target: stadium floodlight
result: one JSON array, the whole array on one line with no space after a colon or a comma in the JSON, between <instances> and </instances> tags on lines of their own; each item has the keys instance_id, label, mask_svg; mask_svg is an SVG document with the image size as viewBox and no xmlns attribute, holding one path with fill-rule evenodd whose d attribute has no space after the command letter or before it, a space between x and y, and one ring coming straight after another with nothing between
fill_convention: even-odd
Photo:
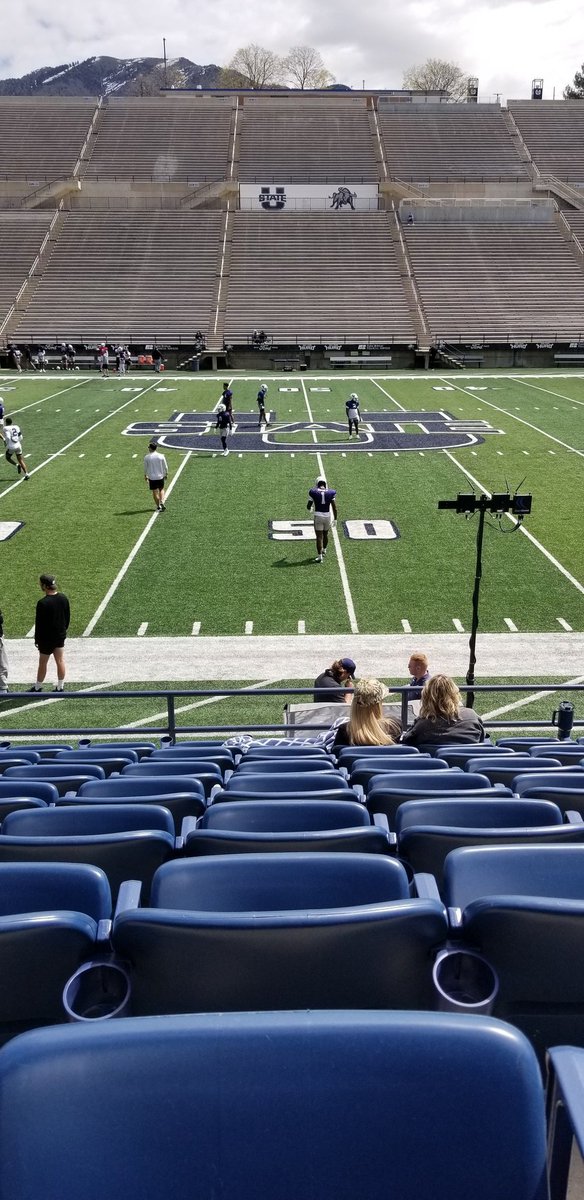
<instances>
[{"instance_id":1,"label":"stadium floodlight","mask_svg":"<svg viewBox=\"0 0 584 1200\"><path fill-rule=\"evenodd\" d=\"M479 623L479 609L480 587L482 575L482 553L485 518L487 513L500 517L507 513L515 519L515 529L519 528L525 516L531 514L532 494L506 492L489 494L459 493L455 500L443 500L438 502L438 509L452 509L468 518L475 513L479 513L479 518L476 541L476 557L474 585L472 599L472 622L469 640L469 664L466 676L466 683L470 689L475 684L476 640ZM474 692L467 691L467 705L472 708L474 701Z\"/></svg>"}]
</instances>

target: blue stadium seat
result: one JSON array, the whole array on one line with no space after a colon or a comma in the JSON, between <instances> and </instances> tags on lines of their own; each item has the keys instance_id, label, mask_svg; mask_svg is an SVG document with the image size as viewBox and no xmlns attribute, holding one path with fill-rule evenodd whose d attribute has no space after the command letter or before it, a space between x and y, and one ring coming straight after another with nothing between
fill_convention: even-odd
<instances>
[{"instance_id":1,"label":"blue stadium seat","mask_svg":"<svg viewBox=\"0 0 584 1200\"><path fill-rule=\"evenodd\" d=\"M0 1043L27 1029L46 1024L55 1024L66 1019L62 1004L62 991L69 977L86 958L95 952L98 941L109 929L112 907L110 889L104 872L86 864L4 863L0 866Z\"/></svg>"},{"instance_id":2,"label":"blue stadium seat","mask_svg":"<svg viewBox=\"0 0 584 1200\"><path fill-rule=\"evenodd\" d=\"M143 796L139 795L115 794L104 796L100 794L94 795L84 789L93 786L89 784L82 787L76 796L59 798L58 807L84 804L98 807L102 805L160 805L171 813L174 821L174 831L176 836L180 835L183 821L187 817L196 819L205 812L205 800L203 796L186 792L161 796L157 795Z\"/></svg>"},{"instance_id":3,"label":"blue stadium seat","mask_svg":"<svg viewBox=\"0 0 584 1200\"><path fill-rule=\"evenodd\" d=\"M435 791L429 788L417 790L403 788L397 789L387 787L371 789L366 799L367 809L372 815L383 814L387 817L390 829L394 829L397 812L401 804L414 799L440 799L445 800L479 799L483 798L488 800L499 799L512 796L511 790L500 785L489 787L463 790ZM432 782L437 777L432 776Z\"/></svg>"},{"instance_id":4,"label":"blue stadium seat","mask_svg":"<svg viewBox=\"0 0 584 1200\"><path fill-rule=\"evenodd\" d=\"M465 944L479 949L498 974L500 988L493 1012L519 1027L530 1038L542 1061L546 1047L561 1043L584 1044L584 845L523 845L457 849L447 857L444 869L444 898L449 908L462 910L457 932Z\"/></svg>"},{"instance_id":5,"label":"blue stadium seat","mask_svg":"<svg viewBox=\"0 0 584 1200\"><path fill-rule=\"evenodd\" d=\"M267 771L255 773L247 772L243 774L236 772L223 786L225 792L270 793L285 793L318 792L334 790L349 790L349 785L344 776L337 772L296 772L292 770L285 773L271 773Z\"/></svg>"},{"instance_id":6,"label":"blue stadium seat","mask_svg":"<svg viewBox=\"0 0 584 1200\"><path fill-rule=\"evenodd\" d=\"M77 805L14 812L6 817L3 827L3 834L16 837L73 837L107 833L130 832L141 830L159 830L174 836L174 823L168 810L161 805L141 805L137 804L115 805Z\"/></svg>"},{"instance_id":7,"label":"blue stadium seat","mask_svg":"<svg viewBox=\"0 0 584 1200\"><path fill-rule=\"evenodd\" d=\"M105 779L105 773L101 767L86 763L81 767L77 767L73 764L51 762L34 765L12 767L4 774L11 783L17 781L26 788L29 782L50 782L56 787L60 796L69 791L77 791L83 784L91 779Z\"/></svg>"},{"instance_id":8,"label":"blue stadium seat","mask_svg":"<svg viewBox=\"0 0 584 1200\"><path fill-rule=\"evenodd\" d=\"M312 745L291 743L286 746L251 746L243 755L244 762L271 760L280 760L292 756L319 758L324 758L333 761L332 755L323 747Z\"/></svg>"},{"instance_id":9,"label":"blue stadium seat","mask_svg":"<svg viewBox=\"0 0 584 1200\"><path fill-rule=\"evenodd\" d=\"M513 783L513 789L516 794L523 795L528 789L540 787L570 790L574 792L584 790L584 769L565 767L551 770L520 773Z\"/></svg>"},{"instance_id":10,"label":"blue stadium seat","mask_svg":"<svg viewBox=\"0 0 584 1200\"><path fill-rule=\"evenodd\" d=\"M121 777L137 779L147 778L151 779L158 778L161 783L171 778L175 780L180 777L196 778L203 784L206 796L210 795L214 787L223 783L223 776L219 767L209 760L185 760L154 762L149 759L141 763L131 764L123 769Z\"/></svg>"},{"instance_id":11,"label":"blue stadium seat","mask_svg":"<svg viewBox=\"0 0 584 1200\"><path fill-rule=\"evenodd\" d=\"M96 749L95 751L81 750L66 751L59 754L53 761L57 767L62 764L75 767L82 770L86 765L92 764L102 768L106 778L113 774L120 774L126 766L133 762L138 763L138 756L133 752L125 751L122 755L112 751L103 751Z\"/></svg>"},{"instance_id":12,"label":"blue stadium seat","mask_svg":"<svg viewBox=\"0 0 584 1200\"><path fill-rule=\"evenodd\" d=\"M541 785L524 789L521 794L521 799L547 800L556 804L564 814L571 812L579 813L584 819L584 790L575 790L558 787L545 787Z\"/></svg>"},{"instance_id":13,"label":"blue stadium seat","mask_svg":"<svg viewBox=\"0 0 584 1200\"><path fill-rule=\"evenodd\" d=\"M131 965L132 1011L138 1015L191 1011L342 1007L428 1007L432 1002L431 949L444 940L447 919L439 901L409 900L409 881L403 865L384 855L351 853L277 853L221 855L174 861L155 874L150 907L119 912L112 937L117 954ZM184 972L179 965L187 960L197 963L196 970Z\"/></svg>"},{"instance_id":14,"label":"blue stadium seat","mask_svg":"<svg viewBox=\"0 0 584 1200\"><path fill-rule=\"evenodd\" d=\"M553 758L559 761L562 766L580 766L584 765L584 750L583 746L576 743L568 744L564 742L557 745L553 750ZM533 758L538 762L546 750L546 747L533 747L530 753Z\"/></svg>"},{"instance_id":15,"label":"blue stadium seat","mask_svg":"<svg viewBox=\"0 0 584 1200\"><path fill-rule=\"evenodd\" d=\"M469 1020L450 1013L354 1012L340 1011L218 1014L130 1020L37 1031L5 1048L0 1061L0 1189L11 1200L103 1200L104 1194L129 1200L189 1200L221 1194L223 1200L296 1200L310 1196L323 1200L387 1200L388 1195L458 1200L547 1200L544 1097L537 1064L530 1046L516 1029L484 1016ZM204 1113L204 1136L191 1137L185 1150L185 1130L199 1130Z\"/></svg>"},{"instance_id":16,"label":"blue stadium seat","mask_svg":"<svg viewBox=\"0 0 584 1200\"><path fill-rule=\"evenodd\" d=\"M349 780L352 787L360 786L366 793L372 785L373 781L379 777L390 778L397 774L413 773L421 778L425 773L448 772L451 777L454 772L458 773L460 768L449 768L447 764L439 759L419 755L415 757L398 758L388 761L379 756L379 760L363 757L355 761L351 766Z\"/></svg>"},{"instance_id":17,"label":"blue stadium seat","mask_svg":"<svg viewBox=\"0 0 584 1200\"><path fill-rule=\"evenodd\" d=\"M87 749L101 751L111 751L115 753L123 753L130 751L137 756L138 761L142 761L145 758L149 757L156 747L154 742L117 741L107 742L98 741L92 742L90 738L80 744L80 749ZM61 747L61 749L71 749L71 747Z\"/></svg>"},{"instance_id":18,"label":"blue stadium seat","mask_svg":"<svg viewBox=\"0 0 584 1200\"><path fill-rule=\"evenodd\" d=\"M233 755L230 750L204 748L197 756L197 762L211 762L220 768L223 774L226 770L233 770L235 765ZM164 762L168 763L186 760L193 761L193 751L178 746L154 751L149 758L148 762Z\"/></svg>"},{"instance_id":19,"label":"blue stadium seat","mask_svg":"<svg viewBox=\"0 0 584 1200\"><path fill-rule=\"evenodd\" d=\"M257 760L248 761L244 757L236 768L237 777L247 774L268 773L273 775L280 774L315 772L338 775L338 769L332 761L324 756L313 758L301 757L294 754L294 760L286 759L260 760L260 766Z\"/></svg>"},{"instance_id":20,"label":"blue stadium seat","mask_svg":"<svg viewBox=\"0 0 584 1200\"><path fill-rule=\"evenodd\" d=\"M584 1099L582 1085L584 1074L584 1051L581 1047L562 1046L550 1048L546 1059L547 1072L548 1154L548 1170L550 1185L550 1200L565 1200L572 1191L570 1173L574 1136L580 1153L580 1159L584 1158Z\"/></svg>"},{"instance_id":21,"label":"blue stadium seat","mask_svg":"<svg viewBox=\"0 0 584 1200\"><path fill-rule=\"evenodd\" d=\"M396 815L396 830L398 838L398 853L411 867L415 873L428 873L435 877L439 889L442 888L444 860L450 852L461 847L490 844L507 845L544 843L566 845L570 843L584 843L584 823L563 824L561 811L554 805L541 809L546 802L507 799L499 801L474 801L481 811L473 814L473 801L452 803L451 818L448 822L448 802L422 801L402 805Z\"/></svg>"},{"instance_id":22,"label":"blue stadium seat","mask_svg":"<svg viewBox=\"0 0 584 1200\"><path fill-rule=\"evenodd\" d=\"M514 781L517 776L532 771L557 769L561 764L553 758L535 759L528 755L517 755L497 757L495 762L492 758L477 757L469 760L466 765L466 769L470 772L477 772L487 776L491 784L499 783L513 788Z\"/></svg>"},{"instance_id":23,"label":"blue stadium seat","mask_svg":"<svg viewBox=\"0 0 584 1200\"><path fill-rule=\"evenodd\" d=\"M21 756L16 753L8 755L4 757L0 758L0 779L7 771L36 765L27 758L25 753Z\"/></svg>"},{"instance_id":24,"label":"blue stadium seat","mask_svg":"<svg viewBox=\"0 0 584 1200\"><path fill-rule=\"evenodd\" d=\"M14 798L0 796L0 823L2 823L7 815L11 812L16 811L22 811L34 808L46 808L46 804L43 800L35 798Z\"/></svg>"},{"instance_id":25,"label":"blue stadium seat","mask_svg":"<svg viewBox=\"0 0 584 1200\"><path fill-rule=\"evenodd\" d=\"M32 764L41 762L41 755L36 751L32 749L23 749L18 746L18 750L0 750L0 763L5 762L10 759L14 766L17 758L20 763L28 762Z\"/></svg>"},{"instance_id":26,"label":"blue stadium seat","mask_svg":"<svg viewBox=\"0 0 584 1200\"><path fill-rule=\"evenodd\" d=\"M555 749L564 743L559 739L551 737L526 736L524 737L506 737L498 738L496 744L498 747L509 748L516 751L529 753L531 747L541 745L545 747L549 746L550 754L554 753Z\"/></svg>"},{"instance_id":27,"label":"blue stadium seat","mask_svg":"<svg viewBox=\"0 0 584 1200\"><path fill-rule=\"evenodd\" d=\"M417 747L406 745L395 745L393 746L342 746L337 753L337 763L340 768L350 769L353 763L357 760L364 757L370 758L385 757L395 758L414 757L418 758L422 757Z\"/></svg>"},{"instance_id":28,"label":"blue stadium seat","mask_svg":"<svg viewBox=\"0 0 584 1200\"><path fill-rule=\"evenodd\" d=\"M196 829L185 836L185 853L190 856L223 853L246 853L308 851L355 851L365 853L395 853L386 826L375 828L365 807L355 801L279 801L271 799L257 802L211 805L198 823Z\"/></svg>"},{"instance_id":29,"label":"blue stadium seat","mask_svg":"<svg viewBox=\"0 0 584 1200\"><path fill-rule=\"evenodd\" d=\"M5 742L0 745L3 750L9 749L20 755L21 752L29 750L39 754L42 761L50 760L56 756L60 751L73 749L72 746L65 744L55 744L51 743L47 744L37 743L26 745L13 744L9 742Z\"/></svg>"},{"instance_id":30,"label":"blue stadium seat","mask_svg":"<svg viewBox=\"0 0 584 1200\"><path fill-rule=\"evenodd\" d=\"M480 754L480 758L498 758L502 756L508 757L515 752L512 749L498 746L481 744L480 747L475 746L466 746L456 747L448 746L438 747L438 756L450 766L456 766L465 769L467 762Z\"/></svg>"},{"instance_id":31,"label":"blue stadium seat","mask_svg":"<svg viewBox=\"0 0 584 1200\"><path fill-rule=\"evenodd\" d=\"M368 790L368 796L383 791L410 791L418 794L429 795L433 792L441 793L477 791L490 788L490 782L484 774L465 772L455 768L428 773L411 771L393 773L389 776L374 778Z\"/></svg>"},{"instance_id":32,"label":"blue stadium seat","mask_svg":"<svg viewBox=\"0 0 584 1200\"><path fill-rule=\"evenodd\" d=\"M29 798L42 800L46 804L55 804L59 797L59 792L53 783L32 781L21 782L17 779L7 779L0 777L0 804L10 799L25 799Z\"/></svg>"},{"instance_id":33,"label":"blue stadium seat","mask_svg":"<svg viewBox=\"0 0 584 1200\"><path fill-rule=\"evenodd\" d=\"M77 793L80 798L110 798L154 797L162 799L179 794L205 798L204 784L197 779L186 776L148 776L142 775L131 777L125 774L119 777L102 780L92 780L84 783Z\"/></svg>"},{"instance_id":34,"label":"blue stadium seat","mask_svg":"<svg viewBox=\"0 0 584 1200\"><path fill-rule=\"evenodd\" d=\"M329 789L311 789L304 791L300 788L290 792L285 792L277 790L266 791L261 789L245 791L237 789L223 789L214 793L210 807L227 802L237 802L268 801L272 800L292 802L316 800L329 803L350 801L361 804L361 800L355 791L349 788L345 780L341 778L339 787L335 786Z\"/></svg>"}]
</instances>

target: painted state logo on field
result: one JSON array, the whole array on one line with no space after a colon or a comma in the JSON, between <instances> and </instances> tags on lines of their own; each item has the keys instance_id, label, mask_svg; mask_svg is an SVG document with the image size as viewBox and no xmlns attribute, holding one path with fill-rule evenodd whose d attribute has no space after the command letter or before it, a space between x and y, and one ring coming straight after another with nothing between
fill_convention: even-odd
<instances>
[{"instance_id":1,"label":"painted state logo on field","mask_svg":"<svg viewBox=\"0 0 584 1200\"><path fill-rule=\"evenodd\" d=\"M231 449L241 453L274 453L309 452L322 454L341 451L346 454L382 452L426 451L466 447L482 444L486 436L492 434L502 435L504 431L494 427L486 420L457 419L445 410L428 412L419 410L395 413L383 411L362 413L358 438L348 439L347 421L298 421L278 422L276 413L269 412L270 424L259 430L257 413L235 413ZM161 447L183 450L217 450L212 435L218 437L215 412L194 413L175 412L166 421L133 423L124 430L125 435L155 439Z\"/></svg>"}]
</instances>

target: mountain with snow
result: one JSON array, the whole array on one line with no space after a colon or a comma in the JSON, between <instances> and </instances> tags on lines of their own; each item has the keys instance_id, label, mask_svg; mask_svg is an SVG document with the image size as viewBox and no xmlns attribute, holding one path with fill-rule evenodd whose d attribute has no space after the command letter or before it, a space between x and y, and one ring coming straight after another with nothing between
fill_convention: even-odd
<instances>
[{"instance_id":1,"label":"mountain with snow","mask_svg":"<svg viewBox=\"0 0 584 1200\"><path fill-rule=\"evenodd\" d=\"M0 80L0 95L40 96L44 95L59 96L156 95L162 87L189 88L212 88L218 86L218 79L221 68L214 64L204 66L195 64L184 57L167 61L166 70L162 59L150 58L120 59L104 56L89 58L83 61L42 68L18 78Z\"/></svg>"}]
</instances>

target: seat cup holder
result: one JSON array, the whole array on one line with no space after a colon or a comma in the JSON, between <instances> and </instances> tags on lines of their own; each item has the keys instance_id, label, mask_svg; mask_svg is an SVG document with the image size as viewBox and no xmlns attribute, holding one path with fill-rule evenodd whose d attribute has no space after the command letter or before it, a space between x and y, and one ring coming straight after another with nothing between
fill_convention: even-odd
<instances>
[{"instance_id":1,"label":"seat cup holder","mask_svg":"<svg viewBox=\"0 0 584 1200\"><path fill-rule=\"evenodd\" d=\"M464 1012L487 1015L492 1014L499 989L499 980L494 968L480 955L472 951L453 949L445 949L438 954L433 967L433 981L436 993L436 1006L437 1011Z\"/></svg>"},{"instance_id":2,"label":"seat cup holder","mask_svg":"<svg viewBox=\"0 0 584 1200\"><path fill-rule=\"evenodd\" d=\"M63 1003L69 1022L92 1022L128 1016L130 1012L131 985L127 972L121 965L113 962L93 961L82 965L66 983L63 993Z\"/></svg>"}]
</instances>

